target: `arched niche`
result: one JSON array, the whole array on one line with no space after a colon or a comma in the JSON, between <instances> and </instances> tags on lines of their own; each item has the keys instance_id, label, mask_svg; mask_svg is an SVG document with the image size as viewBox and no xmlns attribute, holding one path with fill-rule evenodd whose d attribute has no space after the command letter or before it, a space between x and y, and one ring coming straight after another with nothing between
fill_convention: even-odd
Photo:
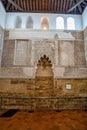
<instances>
[{"instance_id":1,"label":"arched niche","mask_svg":"<svg viewBox=\"0 0 87 130\"><path fill-rule=\"evenodd\" d=\"M56 29L64 29L64 18L62 17L57 17L56 20Z\"/></svg>"},{"instance_id":2,"label":"arched niche","mask_svg":"<svg viewBox=\"0 0 87 130\"><path fill-rule=\"evenodd\" d=\"M33 20L31 16L29 16L27 20L26 27L27 28L28 28L32 29L33 27Z\"/></svg>"},{"instance_id":3,"label":"arched niche","mask_svg":"<svg viewBox=\"0 0 87 130\"><path fill-rule=\"evenodd\" d=\"M18 17L17 15L15 23L15 28L21 28L22 24L22 21L19 15Z\"/></svg>"},{"instance_id":4,"label":"arched niche","mask_svg":"<svg viewBox=\"0 0 87 130\"><path fill-rule=\"evenodd\" d=\"M42 29L46 30L49 29L49 18L45 16L41 18L41 29Z\"/></svg>"},{"instance_id":5,"label":"arched niche","mask_svg":"<svg viewBox=\"0 0 87 130\"><path fill-rule=\"evenodd\" d=\"M38 60L36 72L36 77L49 77L49 76L53 77L53 74L51 60L49 59L50 58L45 55L44 55Z\"/></svg>"},{"instance_id":6,"label":"arched niche","mask_svg":"<svg viewBox=\"0 0 87 130\"><path fill-rule=\"evenodd\" d=\"M70 30L75 30L75 19L72 17L68 17L67 20L67 29Z\"/></svg>"}]
</instances>

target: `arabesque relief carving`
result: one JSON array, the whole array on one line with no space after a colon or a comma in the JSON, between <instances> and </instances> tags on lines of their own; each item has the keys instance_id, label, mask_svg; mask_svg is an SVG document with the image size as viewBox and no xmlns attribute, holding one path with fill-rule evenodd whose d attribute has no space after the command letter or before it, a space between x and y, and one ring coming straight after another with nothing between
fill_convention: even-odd
<instances>
[{"instance_id":1,"label":"arabesque relief carving","mask_svg":"<svg viewBox=\"0 0 87 130\"><path fill-rule=\"evenodd\" d=\"M51 62L47 56L45 55L43 55L43 58L42 56L38 62L37 67L36 77L37 76L52 76L52 66Z\"/></svg>"}]
</instances>

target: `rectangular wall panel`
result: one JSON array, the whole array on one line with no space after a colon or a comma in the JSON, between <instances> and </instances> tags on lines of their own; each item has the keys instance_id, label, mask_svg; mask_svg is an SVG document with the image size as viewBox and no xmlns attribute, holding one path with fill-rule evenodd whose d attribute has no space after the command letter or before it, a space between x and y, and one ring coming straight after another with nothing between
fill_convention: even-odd
<instances>
[{"instance_id":1,"label":"rectangular wall panel","mask_svg":"<svg viewBox=\"0 0 87 130\"><path fill-rule=\"evenodd\" d=\"M26 41L18 40L19 41L16 41L15 46L15 50L14 54L15 52L14 59L14 65L26 65L27 63L27 54L28 42Z\"/></svg>"}]
</instances>

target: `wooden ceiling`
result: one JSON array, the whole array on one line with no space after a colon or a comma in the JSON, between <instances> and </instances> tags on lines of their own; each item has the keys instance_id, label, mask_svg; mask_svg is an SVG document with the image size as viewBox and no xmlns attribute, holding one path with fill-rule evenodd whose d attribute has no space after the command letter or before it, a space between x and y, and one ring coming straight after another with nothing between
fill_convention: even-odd
<instances>
[{"instance_id":1,"label":"wooden ceiling","mask_svg":"<svg viewBox=\"0 0 87 130\"><path fill-rule=\"evenodd\" d=\"M84 10L87 5L87 0L1 0L5 8L6 12L29 12L36 13L34 12L39 13L56 13L71 14L82 14Z\"/></svg>"}]
</instances>

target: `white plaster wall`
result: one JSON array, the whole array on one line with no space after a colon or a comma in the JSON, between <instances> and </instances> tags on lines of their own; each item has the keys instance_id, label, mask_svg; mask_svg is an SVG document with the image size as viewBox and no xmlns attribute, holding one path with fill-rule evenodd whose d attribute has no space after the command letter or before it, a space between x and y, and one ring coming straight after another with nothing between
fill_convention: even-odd
<instances>
[{"instance_id":1,"label":"white plaster wall","mask_svg":"<svg viewBox=\"0 0 87 130\"><path fill-rule=\"evenodd\" d=\"M87 25L87 6L82 15L83 23L83 29L85 29Z\"/></svg>"},{"instance_id":2,"label":"white plaster wall","mask_svg":"<svg viewBox=\"0 0 87 130\"><path fill-rule=\"evenodd\" d=\"M64 14L55 14L41 13L7 13L6 22L6 29L14 29L15 25L14 27L15 23L15 21L17 16L20 16L22 20L22 29L26 28L26 24L28 16L31 16L34 22L34 29L40 29L40 22L42 17L45 16L49 17L49 22L50 20L49 27L51 29L56 29L56 18L59 16L63 17L65 22L65 31L67 28L67 23L66 22L68 17L72 17L75 18L75 24L76 30L82 30L83 29L82 22L82 16L80 15L70 15L66 14L68 15Z\"/></svg>"},{"instance_id":3,"label":"white plaster wall","mask_svg":"<svg viewBox=\"0 0 87 130\"><path fill-rule=\"evenodd\" d=\"M2 4L0 0L0 26L3 28L5 28L5 23L6 13Z\"/></svg>"}]
</instances>

